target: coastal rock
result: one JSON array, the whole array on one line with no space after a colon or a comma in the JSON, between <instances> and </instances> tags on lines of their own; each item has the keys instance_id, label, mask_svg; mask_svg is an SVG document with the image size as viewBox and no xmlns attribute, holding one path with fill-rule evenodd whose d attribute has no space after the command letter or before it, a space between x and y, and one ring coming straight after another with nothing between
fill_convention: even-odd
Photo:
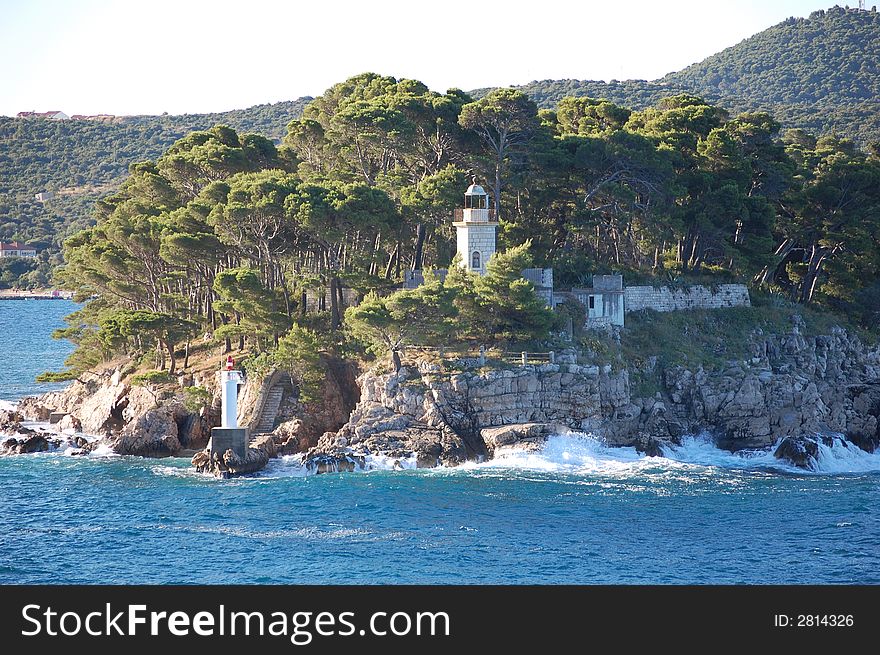
<instances>
[{"instance_id":1,"label":"coastal rock","mask_svg":"<svg viewBox=\"0 0 880 655\"><path fill-rule=\"evenodd\" d=\"M110 441L110 445L113 451L120 455L134 455L146 457L165 457L174 455L182 448L178 438L178 430L173 411L170 407L159 407L148 411L138 417L124 428L121 434Z\"/></svg>"},{"instance_id":2,"label":"coastal rock","mask_svg":"<svg viewBox=\"0 0 880 655\"><path fill-rule=\"evenodd\" d=\"M42 397L28 397L21 399L18 403L18 413L24 417L36 421L48 421L51 414L54 410L43 402Z\"/></svg>"},{"instance_id":3,"label":"coastal rock","mask_svg":"<svg viewBox=\"0 0 880 655\"><path fill-rule=\"evenodd\" d=\"M212 407L203 408L199 413L191 413L182 405L175 403L173 407L173 416L178 428L178 439L183 449L201 449L206 447L210 438L211 428L219 422L218 412Z\"/></svg>"},{"instance_id":4,"label":"coastal rock","mask_svg":"<svg viewBox=\"0 0 880 655\"><path fill-rule=\"evenodd\" d=\"M82 423L78 418L70 414L65 414L56 425L57 430L61 432L70 431L77 432L82 430Z\"/></svg>"},{"instance_id":5,"label":"coastal rock","mask_svg":"<svg viewBox=\"0 0 880 655\"><path fill-rule=\"evenodd\" d=\"M830 446L834 443L832 437L814 436L802 436L800 437L787 437L781 441L774 452L774 457L786 461L799 468L810 469L814 468L818 462L820 442Z\"/></svg>"},{"instance_id":6,"label":"coastal rock","mask_svg":"<svg viewBox=\"0 0 880 655\"><path fill-rule=\"evenodd\" d=\"M495 449L538 441L544 428L531 427L551 424L553 433L571 429L598 434L611 446L631 446L648 455L661 456L664 443L678 443L683 435L709 431L719 446L733 451L748 448L766 448L786 437L800 438L804 434L842 432L866 451L880 447L880 348L867 348L857 337L835 327L828 336L807 337L798 323L786 334L753 333L746 359L729 361L714 370L673 366L662 370L656 359L638 373L657 381L652 396L638 396L630 384L630 371L604 366L581 366L568 357L566 362L444 374L436 363L407 364L394 373L367 372L360 377L361 397L347 424L330 438L321 438L314 452L333 453L335 439L344 438L351 451L377 453L397 458L415 456L421 465L451 463L491 456ZM779 454L805 464L813 445L786 445Z\"/></svg>"},{"instance_id":7,"label":"coastal rock","mask_svg":"<svg viewBox=\"0 0 880 655\"><path fill-rule=\"evenodd\" d=\"M211 474L221 478L226 478L254 473L265 468L271 458L275 456L275 449L273 440L269 436L254 441L245 452L245 457L241 458L230 449L221 454L215 453L212 457L208 450L201 451L192 458L191 462L197 472Z\"/></svg>"},{"instance_id":8,"label":"coastal rock","mask_svg":"<svg viewBox=\"0 0 880 655\"><path fill-rule=\"evenodd\" d=\"M418 468L432 468L438 466L454 466L472 458L462 438L451 430L430 426L424 423L407 423L404 428L380 431L372 431L366 436L354 435L348 438L341 434L329 432L324 434L316 446L309 451L306 457L306 462L314 461L319 463L323 461L334 462L338 459L352 459L359 463L366 455L377 454L398 460L414 459ZM349 465L342 463L343 469Z\"/></svg>"},{"instance_id":9,"label":"coastal rock","mask_svg":"<svg viewBox=\"0 0 880 655\"><path fill-rule=\"evenodd\" d=\"M51 445L48 439L44 436L40 434L35 434L22 439L9 438L2 442L2 447L6 454L28 454L40 452L45 452L50 450Z\"/></svg>"},{"instance_id":10,"label":"coastal rock","mask_svg":"<svg viewBox=\"0 0 880 655\"><path fill-rule=\"evenodd\" d=\"M634 440L633 445L637 452L641 453L649 457L664 457L663 447L662 449L663 443L661 441L650 435L646 434L639 434Z\"/></svg>"},{"instance_id":11,"label":"coastal rock","mask_svg":"<svg viewBox=\"0 0 880 655\"><path fill-rule=\"evenodd\" d=\"M250 449L263 450L267 453L269 458L274 458L278 455L275 442L271 435L264 435L254 439L250 445Z\"/></svg>"},{"instance_id":12,"label":"coastal rock","mask_svg":"<svg viewBox=\"0 0 880 655\"><path fill-rule=\"evenodd\" d=\"M513 424L505 426L485 428L479 432L487 448L494 450L498 448L522 444L526 442L533 444L543 443L549 435L563 431L566 427L543 423L526 423L524 424Z\"/></svg>"},{"instance_id":13,"label":"coastal rock","mask_svg":"<svg viewBox=\"0 0 880 655\"><path fill-rule=\"evenodd\" d=\"M311 447L316 445L316 441L311 438L310 432L306 427L302 420L298 418L283 422L277 426L272 434L276 444L281 452L286 455L307 451Z\"/></svg>"},{"instance_id":14,"label":"coastal rock","mask_svg":"<svg viewBox=\"0 0 880 655\"><path fill-rule=\"evenodd\" d=\"M867 384L853 385L847 388L846 397L852 405L846 415L846 438L868 452L875 452L880 446L880 384Z\"/></svg>"},{"instance_id":15,"label":"coastal rock","mask_svg":"<svg viewBox=\"0 0 880 655\"><path fill-rule=\"evenodd\" d=\"M25 418L21 412L13 410L0 410L0 434L14 435L20 433L21 427L21 423Z\"/></svg>"},{"instance_id":16,"label":"coastal rock","mask_svg":"<svg viewBox=\"0 0 880 655\"><path fill-rule=\"evenodd\" d=\"M246 452L244 459L240 458L230 449L221 455L217 453L212 457L208 451L201 451L193 457L192 464L198 473L207 473L221 478L225 478L257 472L266 466L269 460L268 454L263 450L249 448Z\"/></svg>"},{"instance_id":17,"label":"coastal rock","mask_svg":"<svg viewBox=\"0 0 880 655\"><path fill-rule=\"evenodd\" d=\"M76 380L62 391L49 393L34 399L24 399L20 404L21 411L34 420L47 421L51 413L63 413L71 415L80 421L81 431L98 436L107 436L124 428L125 420L122 414L129 402L129 386L121 380L121 373L118 369L110 373L90 376L87 380Z\"/></svg>"},{"instance_id":18,"label":"coastal rock","mask_svg":"<svg viewBox=\"0 0 880 655\"><path fill-rule=\"evenodd\" d=\"M318 474L345 472L352 472L357 469L364 469L365 465L365 458L359 455L347 454L341 453L339 454L324 454L312 456L306 459L305 465L308 470Z\"/></svg>"}]
</instances>

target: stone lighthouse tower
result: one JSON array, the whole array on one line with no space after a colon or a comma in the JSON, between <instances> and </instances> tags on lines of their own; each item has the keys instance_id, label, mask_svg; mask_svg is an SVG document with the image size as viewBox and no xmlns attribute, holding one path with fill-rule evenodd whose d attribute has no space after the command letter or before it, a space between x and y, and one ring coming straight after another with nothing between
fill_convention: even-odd
<instances>
[{"instance_id":1,"label":"stone lighthouse tower","mask_svg":"<svg viewBox=\"0 0 880 655\"><path fill-rule=\"evenodd\" d=\"M496 252L496 230L497 224L494 210L488 208L489 197L486 191L475 182L466 190L464 208L455 210L453 223L457 232L457 252L465 269L481 274L485 274L487 261Z\"/></svg>"}]
</instances>

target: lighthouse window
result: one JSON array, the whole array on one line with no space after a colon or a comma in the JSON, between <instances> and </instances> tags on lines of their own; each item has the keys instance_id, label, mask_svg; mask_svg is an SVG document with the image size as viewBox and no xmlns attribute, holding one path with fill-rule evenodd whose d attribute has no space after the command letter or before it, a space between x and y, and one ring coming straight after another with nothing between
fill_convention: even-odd
<instances>
[{"instance_id":1,"label":"lighthouse window","mask_svg":"<svg viewBox=\"0 0 880 655\"><path fill-rule=\"evenodd\" d=\"M481 269L481 257L479 252L475 251L472 256L472 262L471 269Z\"/></svg>"},{"instance_id":2,"label":"lighthouse window","mask_svg":"<svg viewBox=\"0 0 880 655\"><path fill-rule=\"evenodd\" d=\"M465 196L465 208L470 209L486 209L486 197L478 195L470 196Z\"/></svg>"},{"instance_id":3,"label":"lighthouse window","mask_svg":"<svg viewBox=\"0 0 880 655\"><path fill-rule=\"evenodd\" d=\"M590 294L588 301L589 305L589 309L591 309L591 310L595 308L595 296L591 295Z\"/></svg>"}]
</instances>

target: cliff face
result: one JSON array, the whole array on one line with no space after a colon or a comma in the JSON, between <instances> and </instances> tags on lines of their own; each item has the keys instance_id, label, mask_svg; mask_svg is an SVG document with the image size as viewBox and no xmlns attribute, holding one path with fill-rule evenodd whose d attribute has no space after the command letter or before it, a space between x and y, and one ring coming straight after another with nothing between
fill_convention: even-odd
<instances>
[{"instance_id":1,"label":"cliff face","mask_svg":"<svg viewBox=\"0 0 880 655\"><path fill-rule=\"evenodd\" d=\"M880 349L867 347L855 337L840 329L834 329L830 335L805 338L797 326L789 334L769 336L753 340L752 356L748 361L730 362L725 371L709 373L700 369L692 371L677 366L664 373L664 389L672 414L692 429L701 426L716 432L721 444L729 448L767 446L782 437L821 432L840 432L856 443L873 451L880 437L877 418L880 408Z\"/></svg>"},{"instance_id":2,"label":"cliff face","mask_svg":"<svg viewBox=\"0 0 880 655\"><path fill-rule=\"evenodd\" d=\"M754 337L750 359L729 362L723 370L690 369L678 366L663 370L638 370L638 376L650 376L659 384L650 396L639 396L627 370L575 364L573 355L559 357L557 363L505 369L443 373L437 364L406 366L396 373L365 373L360 379L362 396L348 423L336 434L325 434L311 454L312 458L345 453L382 453L401 458L414 451L420 466L457 463L465 459L491 455L494 448L524 440L533 440L562 427L600 434L612 445L632 445L649 454L659 454L660 444L708 430L727 449L766 447L787 436L799 437L820 432L840 432L864 449L873 451L880 442L880 349L866 347L860 340L839 329L826 336L805 338L796 325L789 334Z\"/></svg>"},{"instance_id":3,"label":"cliff face","mask_svg":"<svg viewBox=\"0 0 880 655\"><path fill-rule=\"evenodd\" d=\"M294 402L295 417L281 422L271 436L280 453L308 451L307 464L320 471L348 469L371 453L402 459L414 456L419 466L454 465L467 460L491 457L495 450L514 444L538 444L550 433L570 428L603 436L610 445L629 445L649 454L660 454L663 443L677 441L682 435L710 432L721 446L732 450L767 447L788 436L796 439L837 431L861 448L873 452L880 444L880 347L866 347L858 338L838 328L823 336L805 337L797 324L787 334L753 335L748 356L712 370L679 366L662 369L655 363L638 369L577 364L575 352L560 353L554 364L448 371L435 362L406 365L397 373L368 372L359 377L360 400L353 385L354 367L340 362L328 375L321 399L306 408ZM220 398L197 414L187 411L180 391L155 392L127 384L118 371L75 382L63 391L21 401L19 414L43 421L63 415L55 430L74 430L103 437L103 443L119 454L164 456L204 447L216 421ZM263 380L252 379L240 393L240 417L251 413ZM20 418L0 416L0 431L20 433ZM216 391L215 380L199 380L200 385Z\"/></svg>"}]
</instances>

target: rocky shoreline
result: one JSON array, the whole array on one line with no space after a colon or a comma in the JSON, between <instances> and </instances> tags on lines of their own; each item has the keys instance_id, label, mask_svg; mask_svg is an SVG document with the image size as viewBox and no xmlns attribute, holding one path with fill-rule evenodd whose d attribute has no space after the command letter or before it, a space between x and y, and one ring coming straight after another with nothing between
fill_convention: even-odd
<instances>
[{"instance_id":1,"label":"rocky shoreline","mask_svg":"<svg viewBox=\"0 0 880 655\"><path fill-rule=\"evenodd\" d=\"M385 374L369 371L360 377L361 399L346 425L335 433L326 433L309 452L306 461L342 462L377 453L396 458L412 452L419 466L455 465L471 459L491 458L497 449L515 445L537 445L548 435L567 429L600 435L611 446L631 446L648 456L661 456L664 446L678 444L683 435L709 433L719 447L732 451L773 448L777 457L803 469L814 466L820 442L836 433L869 453L880 447L880 348L870 348L840 328L829 335L805 338L797 321L788 334L753 335L750 358L729 362L723 370L688 369L679 365L660 372L652 369L656 362L639 371L577 364L577 352L562 353L553 364L445 373L437 363L424 362ZM630 380L633 375L655 375L659 388L650 395L640 395Z\"/></svg>"},{"instance_id":2,"label":"rocky shoreline","mask_svg":"<svg viewBox=\"0 0 880 655\"><path fill-rule=\"evenodd\" d=\"M718 370L677 366L658 371L656 361L635 369L579 363L576 351L560 353L553 364L446 371L437 361L409 363L396 372L365 371L357 380L357 389L351 391L339 376L329 376L323 399L310 409L291 401L292 411L280 417L274 431L253 441L244 459L228 452L212 457L205 448L219 408L215 380L198 381L214 394L214 402L197 413L187 410L182 393L167 391L160 395L125 382L119 369L74 382L64 390L22 400L15 411L0 412L0 434L18 434L0 442L0 453L15 454L54 449L66 438L75 452L86 453L102 445L115 454L152 457L177 456L198 450L192 460L195 470L223 477L257 472L278 455L300 453L307 469L320 474L364 468L366 457L380 455L394 461L414 461L418 467L453 466L469 461L489 459L508 447L539 448L549 435L574 430L600 436L610 446L630 446L647 455L657 457L687 434L710 433L718 446L730 450L774 448L777 457L802 468L814 467L820 444L836 433L869 453L880 447L880 348L870 348L845 330L835 329L829 336L805 337L798 323L786 334L754 334L750 356ZM239 396L245 401L239 416L251 416L266 380L250 380ZM23 420L53 421L56 432L26 430ZM652 375L657 384L649 395L633 379ZM87 441L76 433L95 435L99 439ZM361 395L352 409L357 390Z\"/></svg>"}]
</instances>

